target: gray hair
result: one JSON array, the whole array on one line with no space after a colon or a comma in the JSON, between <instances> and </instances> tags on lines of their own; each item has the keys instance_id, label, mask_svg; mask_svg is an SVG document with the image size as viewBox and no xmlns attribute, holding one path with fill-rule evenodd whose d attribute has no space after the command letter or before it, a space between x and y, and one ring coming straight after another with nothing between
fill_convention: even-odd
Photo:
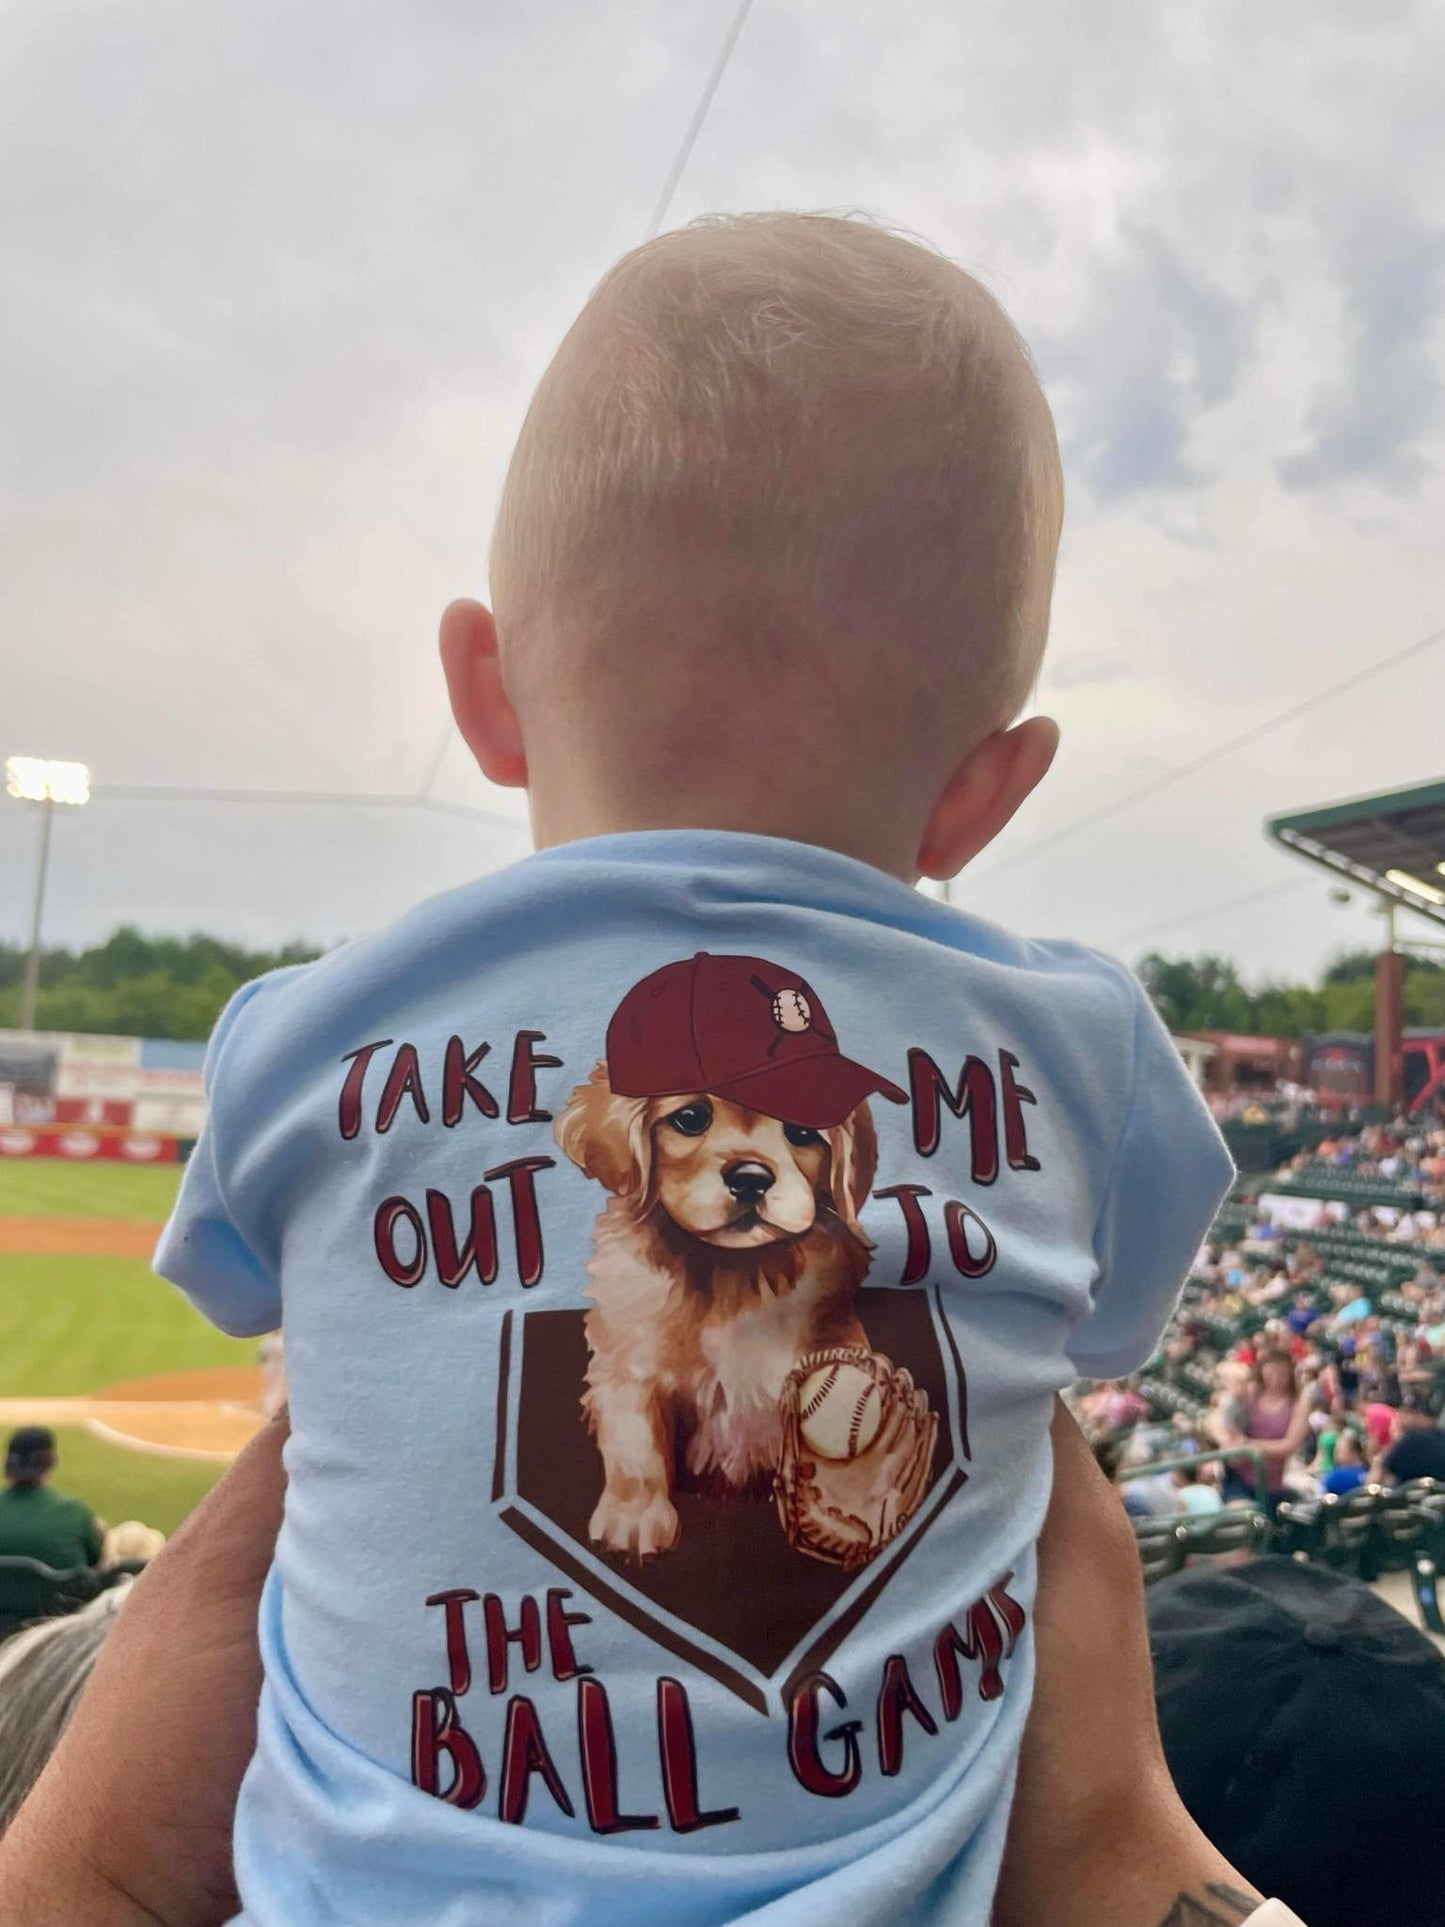
<instances>
[{"instance_id":1,"label":"gray hair","mask_svg":"<svg viewBox=\"0 0 1445 1927\"><path fill-rule=\"evenodd\" d=\"M40 1773L68 1723L132 1581L127 1579L101 1594L76 1614L49 1619L14 1634L0 1646L0 1836L4 1833Z\"/></svg>"}]
</instances>

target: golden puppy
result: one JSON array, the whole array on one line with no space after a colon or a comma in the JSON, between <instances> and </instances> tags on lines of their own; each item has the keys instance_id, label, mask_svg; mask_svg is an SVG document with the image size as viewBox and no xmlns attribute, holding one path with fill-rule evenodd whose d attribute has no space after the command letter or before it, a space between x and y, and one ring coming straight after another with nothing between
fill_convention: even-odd
<instances>
[{"instance_id":1,"label":"golden puppy","mask_svg":"<svg viewBox=\"0 0 1445 1927\"><path fill-rule=\"evenodd\" d=\"M673 1501L679 1451L692 1475L736 1493L771 1481L781 1441L778 1397L796 1360L819 1347L866 1344L856 1312L856 1291L867 1271L871 1244L858 1222L877 1164L869 1105L860 1102L845 1122L825 1131L790 1124L706 1092L647 1098L619 1097L600 1062L589 1081L576 1088L554 1128L565 1155L613 1194L597 1222L589 1268L591 1309L585 1320L590 1359L583 1405L603 1458L605 1484L589 1525L592 1539L611 1551L648 1557L676 1544L680 1525Z\"/></svg>"}]
</instances>

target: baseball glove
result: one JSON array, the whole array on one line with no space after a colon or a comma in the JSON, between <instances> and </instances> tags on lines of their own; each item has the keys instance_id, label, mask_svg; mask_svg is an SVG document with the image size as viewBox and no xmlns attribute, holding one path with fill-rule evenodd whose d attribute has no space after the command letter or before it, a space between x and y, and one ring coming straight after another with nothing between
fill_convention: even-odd
<instances>
[{"instance_id":1,"label":"baseball glove","mask_svg":"<svg viewBox=\"0 0 1445 1927\"><path fill-rule=\"evenodd\" d=\"M918 1507L929 1480L938 1421L923 1390L916 1388L910 1374L879 1353L856 1347L834 1347L804 1355L790 1372L780 1395L782 1443L774 1490L783 1530L794 1549L847 1570L860 1568L901 1531ZM850 1386L846 1409L825 1440L821 1395L834 1382ZM846 1382L827 1368L845 1367Z\"/></svg>"}]
</instances>

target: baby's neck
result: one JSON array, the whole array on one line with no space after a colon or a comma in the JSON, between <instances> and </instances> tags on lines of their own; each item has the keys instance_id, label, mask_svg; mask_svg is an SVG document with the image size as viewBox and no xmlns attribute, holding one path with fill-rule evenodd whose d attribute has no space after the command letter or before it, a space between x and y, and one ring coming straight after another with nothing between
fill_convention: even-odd
<instances>
[{"instance_id":1,"label":"baby's neck","mask_svg":"<svg viewBox=\"0 0 1445 1927\"><path fill-rule=\"evenodd\" d=\"M918 842L882 808L868 809L851 800L831 809L823 799L794 799L770 794L761 782L748 792L723 798L701 795L684 784L665 797L594 797L570 786L560 791L535 784L528 792L534 842L538 849L601 835L658 830L709 830L781 838L834 851L913 884L919 875L913 859Z\"/></svg>"}]
</instances>

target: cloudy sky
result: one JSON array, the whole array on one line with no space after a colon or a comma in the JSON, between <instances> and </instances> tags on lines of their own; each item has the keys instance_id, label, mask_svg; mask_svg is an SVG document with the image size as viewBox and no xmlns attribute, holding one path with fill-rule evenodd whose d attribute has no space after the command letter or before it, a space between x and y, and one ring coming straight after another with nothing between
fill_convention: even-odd
<instances>
[{"instance_id":1,"label":"cloudy sky","mask_svg":"<svg viewBox=\"0 0 1445 1927\"><path fill-rule=\"evenodd\" d=\"M121 920L268 940L353 935L527 847L520 799L488 788L449 732L432 638L450 596L485 592L486 537L505 460L532 385L593 281L641 233L734 12L734 0L423 0L360 6L333 0L11 0L0 15L0 224L6 297L0 304L0 751L85 759L99 784L380 791L487 811L153 803L106 796L57 824L47 933L89 940ZM1441 776L1445 755L1445 643L1098 826L1063 835L1078 819L1445 624L1442 368L1445 13L1421 0L1169 0L1012 0L964 8L930 0L756 0L671 210L856 207L922 233L990 282L1033 343L1061 427L1071 499L1042 704L1065 726L1056 774L960 893L986 915L1118 949L1225 950L1255 975L1309 972L1337 948L1371 943L1378 921L1262 838L1266 814ZM34 821L0 798L0 925L17 939L25 927Z\"/></svg>"}]
</instances>

